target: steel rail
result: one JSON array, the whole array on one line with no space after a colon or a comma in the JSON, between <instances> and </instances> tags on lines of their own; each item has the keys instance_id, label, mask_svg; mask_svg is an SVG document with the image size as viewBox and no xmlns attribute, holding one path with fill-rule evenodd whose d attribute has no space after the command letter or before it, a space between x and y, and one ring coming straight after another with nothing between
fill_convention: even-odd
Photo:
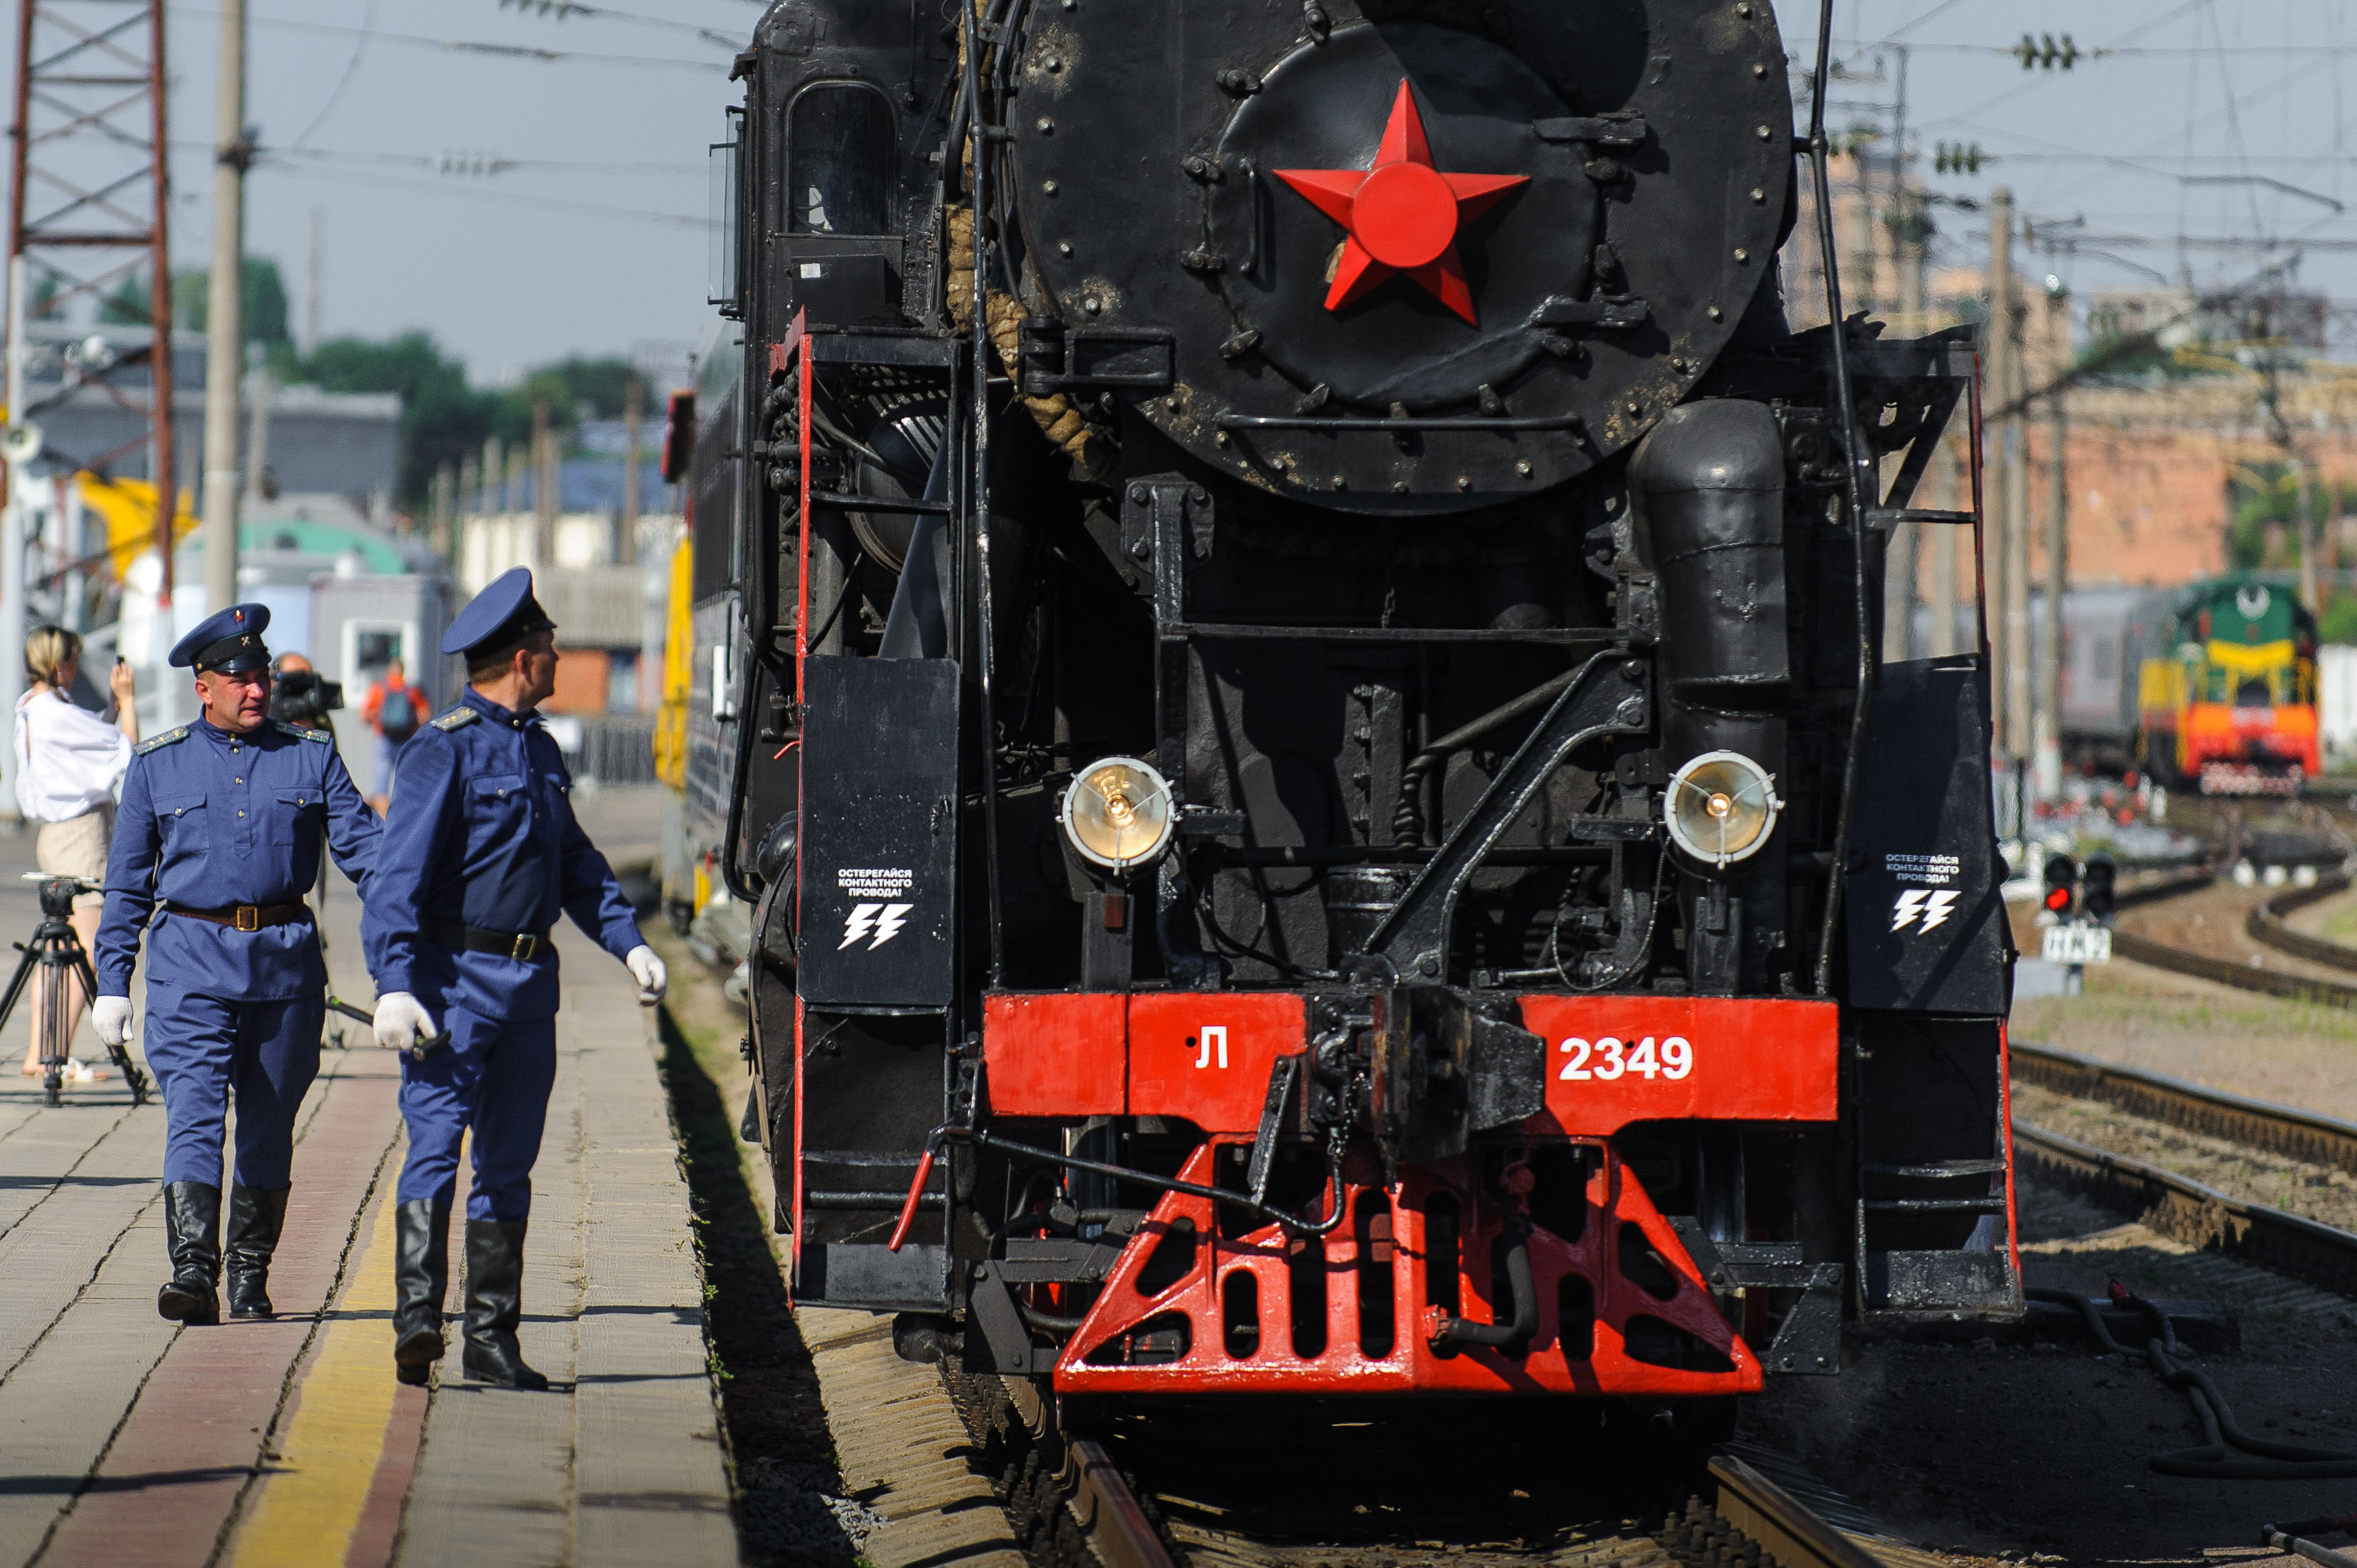
<instances>
[{"instance_id":1,"label":"steel rail","mask_svg":"<svg viewBox=\"0 0 2357 1568\"><path fill-rule=\"evenodd\" d=\"M2175 948L2131 931L2114 929L2112 947L2116 957L2243 990L2324 1005L2357 1009L2357 984L2261 968ZM2282 915L2341 890L2349 879L2337 872L2313 887L2276 896L2255 908L2246 920L2246 931L2255 940L2308 961L2357 972L2357 951L2291 930L2282 923ZM2208 886L2213 879L2206 871L2159 882L2119 895L2120 908L2155 902Z\"/></svg>"},{"instance_id":2,"label":"steel rail","mask_svg":"<svg viewBox=\"0 0 2357 1568\"><path fill-rule=\"evenodd\" d=\"M2135 1158L2085 1144L2018 1119L2011 1122L2017 1153L2108 1206L2136 1213L2152 1230L2190 1245L2230 1254L2326 1290L2357 1296L2357 1235L2269 1207L2232 1197L2192 1179Z\"/></svg>"},{"instance_id":3,"label":"steel rail","mask_svg":"<svg viewBox=\"0 0 2357 1568\"><path fill-rule=\"evenodd\" d=\"M2330 980L2263 968L2174 948L2131 932L2115 929L2112 945L2115 956L2243 990L2337 1007L2357 1008L2357 986Z\"/></svg>"},{"instance_id":4,"label":"steel rail","mask_svg":"<svg viewBox=\"0 0 2357 1568\"><path fill-rule=\"evenodd\" d=\"M2352 879L2346 872L2333 872L2319 877L2312 886L2273 896L2254 907L2245 919L2246 933L2255 940L2311 963L2357 972L2357 949L2290 929L2284 917L2348 889Z\"/></svg>"},{"instance_id":5,"label":"steel rail","mask_svg":"<svg viewBox=\"0 0 2357 1568\"><path fill-rule=\"evenodd\" d=\"M1060 1484L1065 1489L1065 1503L1092 1556L1105 1568L1177 1568L1174 1558L1105 1450L1093 1440L1075 1439L1067 1444Z\"/></svg>"},{"instance_id":6,"label":"steel rail","mask_svg":"<svg viewBox=\"0 0 2357 1568\"><path fill-rule=\"evenodd\" d=\"M2066 1095L2104 1101L2137 1116L2312 1164L2357 1173L2357 1122L2218 1090L2180 1079L2014 1039L2007 1044L2013 1072L2034 1084Z\"/></svg>"},{"instance_id":7,"label":"steel rail","mask_svg":"<svg viewBox=\"0 0 2357 1568\"><path fill-rule=\"evenodd\" d=\"M1727 1524L1753 1542L1780 1568L1880 1568L1878 1561L1742 1459L1721 1453L1709 1458L1708 1472L1718 1484L1717 1512Z\"/></svg>"}]
</instances>

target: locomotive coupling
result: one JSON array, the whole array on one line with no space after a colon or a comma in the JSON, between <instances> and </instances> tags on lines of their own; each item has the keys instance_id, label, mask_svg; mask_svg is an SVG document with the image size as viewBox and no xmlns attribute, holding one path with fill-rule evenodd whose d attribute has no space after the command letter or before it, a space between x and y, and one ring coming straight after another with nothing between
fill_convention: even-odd
<instances>
[{"instance_id":1,"label":"locomotive coupling","mask_svg":"<svg viewBox=\"0 0 2357 1568\"><path fill-rule=\"evenodd\" d=\"M1407 984L1347 993L1315 993L1310 999L1311 1081L1303 1110L1308 1126L1324 1133L1370 1136L1390 1165L1427 1162L1465 1153L1474 1135L1512 1126L1544 1110L1545 1047L1541 1036L1521 1027L1512 999L1439 985Z\"/></svg>"}]
</instances>

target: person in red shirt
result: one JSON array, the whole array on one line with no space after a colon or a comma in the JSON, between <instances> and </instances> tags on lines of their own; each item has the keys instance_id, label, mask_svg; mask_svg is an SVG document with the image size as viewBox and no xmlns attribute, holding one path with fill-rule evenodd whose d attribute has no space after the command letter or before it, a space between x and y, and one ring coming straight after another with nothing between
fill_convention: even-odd
<instances>
[{"instance_id":1,"label":"person in red shirt","mask_svg":"<svg viewBox=\"0 0 2357 1568\"><path fill-rule=\"evenodd\" d=\"M389 661L382 680L372 684L364 695L360 714L375 734L373 788L369 802L381 817L388 811L395 763L399 752L430 715L429 701L423 690L406 682L404 666L398 659Z\"/></svg>"}]
</instances>

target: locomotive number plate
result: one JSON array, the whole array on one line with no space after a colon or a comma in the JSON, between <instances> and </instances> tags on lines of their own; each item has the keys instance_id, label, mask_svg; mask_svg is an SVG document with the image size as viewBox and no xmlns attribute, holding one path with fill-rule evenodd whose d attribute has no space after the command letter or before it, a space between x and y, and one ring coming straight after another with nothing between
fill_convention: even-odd
<instances>
[{"instance_id":1,"label":"locomotive number plate","mask_svg":"<svg viewBox=\"0 0 2357 1568\"><path fill-rule=\"evenodd\" d=\"M1658 1074L1673 1080L1685 1079L1695 1067L1694 1047L1684 1036L1672 1035L1659 1040L1649 1035L1630 1042L1607 1035L1592 1041L1578 1037L1566 1038L1557 1048L1565 1058L1556 1076L1563 1081L1612 1080L1630 1073L1651 1079Z\"/></svg>"},{"instance_id":2,"label":"locomotive number plate","mask_svg":"<svg viewBox=\"0 0 2357 1568\"><path fill-rule=\"evenodd\" d=\"M1522 1025L1547 1042L1541 1130L1579 1136L1609 1136L1631 1122L1662 1120L1831 1121L1837 1115L1839 1010L1835 1003L1800 998L1532 995L1520 998Z\"/></svg>"},{"instance_id":3,"label":"locomotive number plate","mask_svg":"<svg viewBox=\"0 0 2357 1568\"><path fill-rule=\"evenodd\" d=\"M2073 922L2046 927L2041 939L2041 958L2050 964L2076 965L2108 963L2111 960L2112 933L2109 929L2091 922Z\"/></svg>"}]
</instances>

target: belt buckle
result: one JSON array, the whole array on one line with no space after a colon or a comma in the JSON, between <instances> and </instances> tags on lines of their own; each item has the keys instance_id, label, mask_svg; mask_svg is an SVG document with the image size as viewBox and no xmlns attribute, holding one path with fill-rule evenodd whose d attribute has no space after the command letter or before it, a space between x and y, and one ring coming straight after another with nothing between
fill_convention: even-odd
<instances>
[{"instance_id":1,"label":"belt buckle","mask_svg":"<svg viewBox=\"0 0 2357 1568\"><path fill-rule=\"evenodd\" d=\"M235 906L232 911L232 923L235 929L248 932L258 931L261 928L259 906Z\"/></svg>"},{"instance_id":2,"label":"belt buckle","mask_svg":"<svg viewBox=\"0 0 2357 1568\"><path fill-rule=\"evenodd\" d=\"M530 962L535 956L540 939L533 934L520 934L513 939L511 956L513 961L521 962Z\"/></svg>"}]
</instances>

